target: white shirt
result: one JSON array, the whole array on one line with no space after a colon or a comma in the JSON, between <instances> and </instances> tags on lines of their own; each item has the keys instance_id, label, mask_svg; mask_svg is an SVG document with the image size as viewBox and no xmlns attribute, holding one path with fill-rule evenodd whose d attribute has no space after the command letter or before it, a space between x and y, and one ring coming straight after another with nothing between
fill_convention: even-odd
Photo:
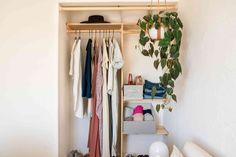
<instances>
[{"instance_id":1,"label":"white shirt","mask_svg":"<svg viewBox=\"0 0 236 157\"><path fill-rule=\"evenodd\" d=\"M102 44L103 50L103 59L102 63L103 79L103 94L102 98L103 102L103 134L102 138L103 143L102 152L102 157L109 157L110 155L109 138L110 137L109 134L109 112L107 88L107 79L108 61L109 61L107 52L105 39L103 39L103 46Z\"/></svg>"},{"instance_id":2,"label":"white shirt","mask_svg":"<svg viewBox=\"0 0 236 157\"><path fill-rule=\"evenodd\" d=\"M82 89L82 63L81 46L81 40L79 39L80 40L75 40L72 47L70 65L70 70L69 75L73 76L72 77L73 85L73 101L75 116L79 118L83 118L84 116L83 110L84 110L83 106Z\"/></svg>"},{"instance_id":3,"label":"white shirt","mask_svg":"<svg viewBox=\"0 0 236 157\"><path fill-rule=\"evenodd\" d=\"M109 52L110 56L109 55L109 60L110 66L109 64L108 81L108 93L111 94L112 98L112 130L113 134L112 143L112 156L117 156L117 147L118 121L118 111L119 97L118 84L117 71L122 68L122 67L124 63L120 48L118 43L115 38L114 40L113 38L113 44L110 40L110 49L108 49L113 51Z\"/></svg>"}]
</instances>

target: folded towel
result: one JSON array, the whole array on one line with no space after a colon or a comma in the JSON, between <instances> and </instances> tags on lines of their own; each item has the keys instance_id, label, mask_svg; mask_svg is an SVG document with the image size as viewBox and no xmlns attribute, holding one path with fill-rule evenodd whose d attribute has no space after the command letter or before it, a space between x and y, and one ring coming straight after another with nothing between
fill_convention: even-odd
<instances>
[{"instance_id":1,"label":"folded towel","mask_svg":"<svg viewBox=\"0 0 236 157\"><path fill-rule=\"evenodd\" d=\"M143 106L139 105L138 105L134 108L133 113L134 114L139 113L143 114Z\"/></svg>"},{"instance_id":2,"label":"folded towel","mask_svg":"<svg viewBox=\"0 0 236 157\"><path fill-rule=\"evenodd\" d=\"M156 87L157 90L165 90L164 86L162 85L164 84L158 83L153 83L147 80L145 80L144 88L151 89L154 87Z\"/></svg>"},{"instance_id":3,"label":"folded towel","mask_svg":"<svg viewBox=\"0 0 236 157\"><path fill-rule=\"evenodd\" d=\"M152 112L151 109L145 109L147 110L143 110L143 114L150 113L152 116Z\"/></svg>"},{"instance_id":4,"label":"folded towel","mask_svg":"<svg viewBox=\"0 0 236 157\"><path fill-rule=\"evenodd\" d=\"M132 117L133 113L133 109L130 107L125 107L124 112L125 112L124 116L126 117L124 118Z\"/></svg>"},{"instance_id":5,"label":"folded towel","mask_svg":"<svg viewBox=\"0 0 236 157\"><path fill-rule=\"evenodd\" d=\"M146 99L159 99L163 98L164 94L161 96L155 96L153 97L149 95L145 95L144 93L143 98Z\"/></svg>"},{"instance_id":6,"label":"folded towel","mask_svg":"<svg viewBox=\"0 0 236 157\"><path fill-rule=\"evenodd\" d=\"M144 120L147 121L153 121L154 119L152 115L153 114L147 113L145 114L144 115Z\"/></svg>"},{"instance_id":7,"label":"folded towel","mask_svg":"<svg viewBox=\"0 0 236 157\"><path fill-rule=\"evenodd\" d=\"M143 121L144 117L145 116L141 113L137 113L133 115L133 120L136 121Z\"/></svg>"},{"instance_id":8,"label":"folded towel","mask_svg":"<svg viewBox=\"0 0 236 157\"><path fill-rule=\"evenodd\" d=\"M151 93L152 91L152 89L150 89L144 88L144 92L147 93ZM157 93L162 93L167 91L163 89L159 89L158 91L157 89Z\"/></svg>"}]
</instances>

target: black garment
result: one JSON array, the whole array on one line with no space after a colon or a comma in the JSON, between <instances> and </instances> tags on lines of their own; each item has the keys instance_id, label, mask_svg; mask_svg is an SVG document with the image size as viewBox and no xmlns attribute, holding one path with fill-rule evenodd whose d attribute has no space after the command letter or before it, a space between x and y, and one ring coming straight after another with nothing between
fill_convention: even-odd
<instances>
[{"instance_id":1,"label":"black garment","mask_svg":"<svg viewBox=\"0 0 236 157\"><path fill-rule=\"evenodd\" d=\"M86 51L87 51L86 58L84 73L82 83L82 97L91 98L92 96L91 92L92 86L91 80L92 74L91 59L92 61L92 41L93 40L89 39L87 44Z\"/></svg>"},{"instance_id":2,"label":"black garment","mask_svg":"<svg viewBox=\"0 0 236 157\"><path fill-rule=\"evenodd\" d=\"M112 120L112 108L111 95L108 94L108 99L109 113L109 122L110 120L109 127L109 134L110 138L109 136L109 142L110 156L112 156L112 147L113 135L113 131L112 127L113 129Z\"/></svg>"}]
</instances>

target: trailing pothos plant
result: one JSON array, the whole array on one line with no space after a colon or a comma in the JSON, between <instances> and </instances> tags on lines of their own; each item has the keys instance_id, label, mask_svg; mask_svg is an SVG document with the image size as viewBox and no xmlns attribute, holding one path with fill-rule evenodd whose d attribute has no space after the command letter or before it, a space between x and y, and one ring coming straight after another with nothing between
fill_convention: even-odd
<instances>
[{"instance_id":1,"label":"trailing pothos plant","mask_svg":"<svg viewBox=\"0 0 236 157\"><path fill-rule=\"evenodd\" d=\"M142 47L141 52L144 56L151 57L155 57L153 64L156 70L160 65L163 70L163 75L159 77L160 83L166 88L166 92L163 98L170 98L177 102L177 98L174 93L175 81L182 72L181 65L179 59L180 53L179 53L181 42L183 25L179 17L178 18L178 13L174 12L160 12L154 15L150 14L145 16L139 20L137 24L140 28L140 37L139 42ZM152 39L149 34L149 29L154 28L158 30L162 27L164 30L164 35L161 39L155 40ZM161 109L167 109L172 112L172 107L165 103L161 105L157 103L156 110L158 111ZM153 89L152 95L155 95L156 89Z\"/></svg>"}]
</instances>

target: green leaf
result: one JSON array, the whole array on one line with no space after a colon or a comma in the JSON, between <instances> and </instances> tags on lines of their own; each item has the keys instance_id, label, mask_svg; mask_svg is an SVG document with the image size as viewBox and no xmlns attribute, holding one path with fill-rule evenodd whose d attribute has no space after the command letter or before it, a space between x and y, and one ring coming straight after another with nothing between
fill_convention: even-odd
<instances>
[{"instance_id":1,"label":"green leaf","mask_svg":"<svg viewBox=\"0 0 236 157\"><path fill-rule=\"evenodd\" d=\"M157 104L156 107L156 111L159 112L161 108L160 104Z\"/></svg>"},{"instance_id":2,"label":"green leaf","mask_svg":"<svg viewBox=\"0 0 236 157\"><path fill-rule=\"evenodd\" d=\"M167 55L164 53L167 52L168 48L169 47L162 47L160 51L161 51L161 57L166 58L167 58ZM164 56L163 57L163 55L164 55Z\"/></svg>"},{"instance_id":3,"label":"green leaf","mask_svg":"<svg viewBox=\"0 0 236 157\"><path fill-rule=\"evenodd\" d=\"M168 59L167 62L167 67L170 69L171 68L173 64L173 60L172 59Z\"/></svg>"},{"instance_id":4,"label":"green leaf","mask_svg":"<svg viewBox=\"0 0 236 157\"><path fill-rule=\"evenodd\" d=\"M157 14L153 15L153 19L156 23L158 21L159 17L159 16L160 15Z\"/></svg>"},{"instance_id":5,"label":"green leaf","mask_svg":"<svg viewBox=\"0 0 236 157\"><path fill-rule=\"evenodd\" d=\"M173 88L168 87L166 91L168 95L172 95L173 93Z\"/></svg>"},{"instance_id":6,"label":"green leaf","mask_svg":"<svg viewBox=\"0 0 236 157\"><path fill-rule=\"evenodd\" d=\"M174 19L170 18L169 25L170 23L171 28L178 30L180 26L179 25L177 19L175 17Z\"/></svg>"},{"instance_id":7,"label":"green leaf","mask_svg":"<svg viewBox=\"0 0 236 157\"><path fill-rule=\"evenodd\" d=\"M144 50L143 48L142 53L144 56L149 56L149 52L145 49Z\"/></svg>"},{"instance_id":8,"label":"green leaf","mask_svg":"<svg viewBox=\"0 0 236 157\"><path fill-rule=\"evenodd\" d=\"M139 43L143 46L147 45L146 44L149 40L150 39L146 36L144 37L143 37L139 39Z\"/></svg>"},{"instance_id":9,"label":"green leaf","mask_svg":"<svg viewBox=\"0 0 236 157\"><path fill-rule=\"evenodd\" d=\"M176 102L177 102L177 98L175 94L172 94L172 99Z\"/></svg>"},{"instance_id":10,"label":"green leaf","mask_svg":"<svg viewBox=\"0 0 236 157\"><path fill-rule=\"evenodd\" d=\"M163 77L161 76L160 75L159 79L163 84Z\"/></svg>"},{"instance_id":11,"label":"green leaf","mask_svg":"<svg viewBox=\"0 0 236 157\"><path fill-rule=\"evenodd\" d=\"M145 33L142 29L140 32L140 38L144 38L145 37Z\"/></svg>"},{"instance_id":12,"label":"green leaf","mask_svg":"<svg viewBox=\"0 0 236 157\"><path fill-rule=\"evenodd\" d=\"M172 56L171 57L175 59L179 57L180 53L179 55L179 52L176 53Z\"/></svg>"},{"instance_id":13,"label":"green leaf","mask_svg":"<svg viewBox=\"0 0 236 157\"><path fill-rule=\"evenodd\" d=\"M169 18L167 17L163 17L162 16L161 21L165 26L168 26L169 24Z\"/></svg>"},{"instance_id":14,"label":"green leaf","mask_svg":"<svg viewBox=\"0 0 236 157\"><path fill-rule=\"evenodd\" d=\"M144 16L143 19L148 22L149 22L151 18L151 14Z\"/></svg>"},{"instance_id":15,"label":"green leaf","mask_svg":"<svg viewBox=\"0 0 236 157\"><path fill-rule=\"evenodd\" d=\"M173 108L171 107L168 108L169 112L172 112Z\"/></svg>"},{"instance_id":16,"label":"green leaf","mask_svg":"<svg viewBox=\"0 0 236 157\"><path fill-rule=\"evenodd\" d=\"M179 16L178 15L178 13L176 12L172 12L169 14L175 17Z\"/></svg>"},{"instance_id":17,"label":"green leaf","mask_svg":"<svg viewBox=\"0 0 236 157\"><path fill-rule=\"evenodd\" d=\"M163 70L166 65L166 59L164 58L162 59L161 60L161 66Z\"/></svg>"},{"instance_id":18,"label":"green leaf","mask_svg":"<svg viewBox=\"0 0 236 157\"><path fill-rule=\"evenodd\" d=\"M174 36L176 40L176 42L180 42L182 37L182 32L180 30L176 30L176 28L173 32Z\"/></svg>"},{"instance_id":19,"label":"green leaf","mask_svg":"<svg viewBox=\"0 0 236 157\"><path fill-rule=\"evenodd\" d=\"M162 78L162 82L166 87L168 84L168 75L169 74L165 73Z\"/></svg>"},{"instance_id":20,"label":"green leaf","mask_svg":"<svg viewBox=\"0 0 236 157\"><path fill-rule=\"evenodd\" d=\"M155 50L154 53L156 57L158 57L159 51L157 50Z\"/></svg>"},{"instance_id":21,"label":"green leaf","mask_svg":"<svg viewBox=\"0 0 236 157\"><path fill-rule=\"evenodd\" d=\"M163 105L162 103L161 108L164 109L165 107L164 103Z\"/></svg>"},{"instance_id":22,"label":"green leaf","mask_svg":"<svg viewBox=\"0 0 236 157\"><path fill-rule=\"evenodd\" d=\"M170 39L166 38L162 39L159 41L159 46L162 47L168 47L170 42Z\"/></svg>"},{"instance_id":23,"label":"green leaf","mask_svg":"<svg viewBox=\"0 0 236 157\"><path fill-rule=\"evenodd\" d=\"M139 42L142 46L145 46L146 43L145 38L141 38L140 37Z\"/></svg>"},{"instance_id":24,"label":"green leaf","mask_svg":"<svg viewBox=\"0 0 236 157\"><path fill-rule=\"evenodd\" d=\"M182 70L180 62L177 60L175 66L176 69L181 73L182 73Z\"/></svg>"},{"instance_id":25,"label":"green leaf","mask_svg":"<svg viewBox=\"0 0 236 157\"><path fill-rule=\"evenodd\" d=\"M172 78L175 80L177 79L179 75L179 71L173 68L171 70L170 68L170 73Z\"/></svg>"},{"instance_id":26,"label":"green leaf","mask_svg":"<svg viewBox=\"0 0 236 157\"><path fill-rule=\"evenodd\" d=\"M169 30L165 32L164 35L165 38L168 38L168 40L172 41L174 37L173 33Z\"/></svg>"},{"instance_id":27,"label":"green leaf","mask_svg":"<svg viewBox=\"0 0 236 157\"><path fill-rule=\"evenodd\" d=\"M173 80L169 80L168 83L173 89L174 87L174 81Z\"/></svg>"},{"instance_id":28,"label":"green leaf","mask_svg":"<svg viewBox=\"0 0 236 157\"><path fill-rule=\"evenodd\" d=\"M170 52L171 57L175 56L174 55L177 51L177 45L171 45Z\"/></svg>"},{"instance_id":29,"label":"green leaf","mask_svg":"<svg viewBox=\"0 0 236 157\"><path fill-rule=\"evenodd\" d=\"M141 20L140 25L141 29L145 31L146 31L146 22L142 21Z\"/></svg>"},{"instance_id":30,"label":"green leaf","mask_svg":"<svg viewBox=\"0 0 236 157\"><path fill-rule=\"evenodd\" d=\"M155 69L158 69L159 63L159 59L158 59L154 61L154 65Z\"/></svg>"},{"instance_id":31,"label":"green leaf","mask_svg":"<svg viewBox=\"0 0 236 157\"><path fill-rule=\"evenodd\" d=\"M154 86L153 85L151 93L151 97L154 98L157 92L157 88Z\"/></svg>"},{"instance_id":32,"label":"green leaf","mask_svg":"<svg viewBox=\"0 0 236 157\"><path fill-rule=\"evenodd\" d=\"M154 47L152 43L150 43L149 55L152 57L153 57L154 49Z\"/></svg>"},{"instance_id":33,"label":"green leaf","mask_svg":"<svg viewBox=\"0 0 236 157\"><path fill-rule=\"evenodd\" d=\"M159 22L155 22L155 29L157 29L157 31L160 27L160 23Z\"/></svg>"},{"instance_id":34,"label":"green leaf","mask_svg":"<svg viewBox=\"0 0 236 157\"><path fill-rule=\"evenodd\" d=\"M180 19L181 18L177 18L177 21L180 27L183 28L183 25Z\"/></svg>"}]
</instances>

